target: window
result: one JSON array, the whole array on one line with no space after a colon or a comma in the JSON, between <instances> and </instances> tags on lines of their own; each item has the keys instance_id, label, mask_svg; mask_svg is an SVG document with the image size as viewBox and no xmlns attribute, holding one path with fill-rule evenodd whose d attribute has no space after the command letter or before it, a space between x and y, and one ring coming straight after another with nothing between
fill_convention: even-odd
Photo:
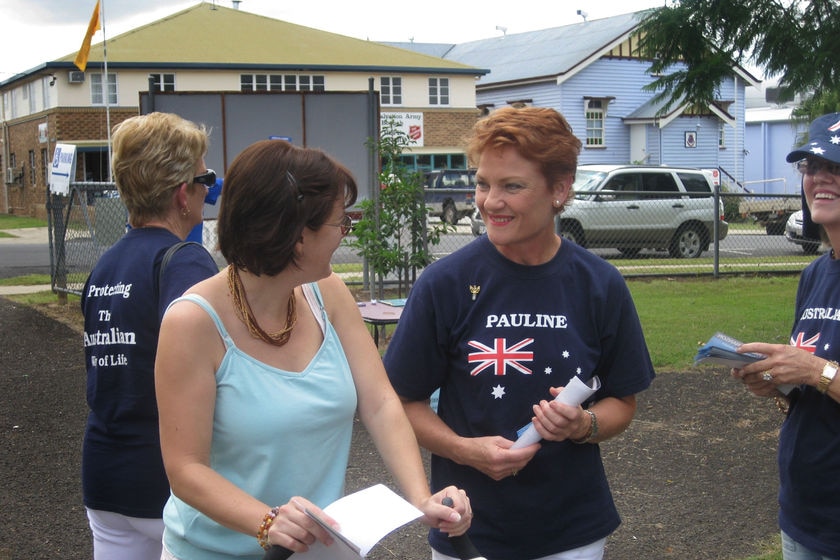
<instances>
[{"instance_id":1,"label":"window","mask_svg":"<svg viewBox=\"0 0 840 560\"><path fill-rule=\"evenodd\" d=\"M240 88L242 92L269 91L325 91L325 79L324 75L286 74L240 74Z\"/></svg>"},{"instance_id":2,"label":"window","mask_svg":"<svg viewBox=\"0 0 840 560\"><path fill-rule=\"evenodd\" d=\"M154 92L170 92L175 91L175 74L150 74L150 76L154 82Z\"/></svg>"},{"instance_id":3,"label":"window","mask_svg":"<svg viewBox=\"0 0 840 560\"><path fill-rule=\"evenodd\" d=\"M29 161L29 165L30 185L35 185L36 181L36 166L35 151L31 149L28 153Z\"/></svg>"},{"instance_id":4,"label":"window","mask_svg":"<svg viewBox=\"0 0 840 560\"><path fill-rule=\"evenodd\" d=\"M106 104L103 95L102 73L90 73L91 95L91 103L94 105L102 105ZM107 105L115 105L118 103L117 90L117 79L116 74L109 73L107 77Z\"/></svg>"},{"instance_id":5,"label":"window","mask_svg":"<svg viewBox=\"0 0 840 560\"><path fill-rule=\"evenodd\" d=\"M50 166L51 162L49 158L48 151L45 149L41 149L41 157L44 181L44 184L48 184L50 179Z\"/></svg>"},{"instance_id":6,"label":"window","mask_svg":"<svg viewBox=\"0 0 840 560\"><path fill-rule=\"evenodd\" d=\"M643 195L642 199L664 199L675 198L681 192L672 175L668 173L645 173L643 176L643 191L650 194Z\"/></svg>"},{"instance_id":7,"label":"window","mask_svg":"<svg viewBox=\"0 0 840 560\"><path fill-rule=\"evenodd\" d=\"M380 78L380 100L382 105L398 105L402 104L402 86L400 77L388 77L384 76Z\"/></svg>"},{"instance_id":8,"label":"window","mask_svg":"<svg viewBox=\"0 0 840 560\"><path fill-rule=\"evenodd\" d=\"M6 120L17 117L14 90L10 90L3 93L4 110L5 114L4 116Z\"/></svg>"},{"instance_id":9,"label":"window","mask_svg":"<svg viewBox=\"0 0 840 560\"><path fill-rule=\"evenodd\" d=\"M44 77L41 82L42 94L42 106L44 110L50 107L50 87L55 86L55 78L49 77Z\"/></svg>"},{"instance_id":10,"label":"window","mask_svg":"<svg viewBox=\"0 0 840 560\"><path fill-rule=\"evenodd\" d=\"M605 144L605 125L606 107L609 101L605 99L585 99L586 138L585 143L585 147L603 147Z\"/></svg>"},{"instance_id":11,"label":"window","mask_svg":"<svg viewBox=\"0 0 840 560\"><path fill-rule=\"evenodd\" d=\"M719 149L725 149L726 147L726 141L725 128L722 124L719 128L719 136L718 143Z\"/></svg>"},{"instance_id":12,"label":"window","mask_svg":"<svg viewBox=\"0 0 840 560\"><path fill-rule=\"evenodd\" d=\"M429 105L449 105L449 78L429 78L428 82L429 86Z\"/></svg>"},{"instance_id":13,"label":"window","mask_svg":"<svg viewBox=\"0 0 840 560\"><path fill-rule=\"evenodd\" d=\"M707 195L711 193L710 187L705 175L697 173L678 172L678 176L684 185L686 191L690 193L702 193Z\"/></svg>"},{"instance_id":14,"label":"window","mask_svg":"<svg viewBox=\"0 0 840 560\"><path fill-rule=\"evenodd\" d=\"M33 82L29 82L23 86L22 91L23 100L28 103L28 113L31 114L36 112L36 106L35 83Z\"/></svg>"}]
</instances>

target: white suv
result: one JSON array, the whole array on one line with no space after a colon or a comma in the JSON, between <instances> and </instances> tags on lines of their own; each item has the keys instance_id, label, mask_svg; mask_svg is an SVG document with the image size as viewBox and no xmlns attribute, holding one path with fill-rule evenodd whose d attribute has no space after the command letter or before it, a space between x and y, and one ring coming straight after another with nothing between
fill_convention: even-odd
<instances>
[{"instance_id":1,"label":"white suv","mask_svg":"<svg viewBox=\"0 0 840 560\"><path fill-rule=\"evenodd\" d=\"M702 170L690 168L622 165L582 165L578 167L574 187L574 198L557 220L558 233L586 248L616 248L625 255L635 256L643 249L666 250L674 258L696 258L706 251L714 237L714 224L718 221L718 239L723 240L728 232L728 225L723 219L723 202L716 207L713 196L713 186L709 176Z\"/></svg>"}]
</instances>

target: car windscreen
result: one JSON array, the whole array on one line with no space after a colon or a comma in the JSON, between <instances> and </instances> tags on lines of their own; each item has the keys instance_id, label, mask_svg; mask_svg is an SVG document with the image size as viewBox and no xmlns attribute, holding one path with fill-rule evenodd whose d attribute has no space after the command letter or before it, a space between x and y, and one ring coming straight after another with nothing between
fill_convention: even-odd
<instances>
[{"instance_id":1,"label":"car windscreen","mask_svg":"<svg viewBox=\"0 0 840 560\"><path fill-rule=\"evenodd\" d=\"M588 193L595 190L600 185L607 174L605 172L599 171L584 170L578 169L576 175L573 185L573 189L576 195L580 195Z\"/></svg>"}]
</instances>

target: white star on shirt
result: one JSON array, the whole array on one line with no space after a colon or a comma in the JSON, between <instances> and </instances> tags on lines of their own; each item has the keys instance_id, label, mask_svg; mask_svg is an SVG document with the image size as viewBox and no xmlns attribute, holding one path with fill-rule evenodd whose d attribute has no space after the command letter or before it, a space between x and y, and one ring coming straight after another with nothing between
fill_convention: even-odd
<instances>
[{"instance_id":1,"label":"white star on shirt","mask_svg":"<svg viewBox=\"0 0 840 560\"><path fill-rule=\"evenodd\" d=\"M496 385L498 386L494 387L492 393L495 399L500 399L504 396L505 392L504 387L500 386L502 385Z\"/></svg>"},{"instance_id":2,"label":"white star on shirt","mask_svg":"<svg viewBox=\"0 0 840 560\"><path fill-rule=\"evenodd\" d=\"M827 352L828 351L830 347L830 343L826 343L824 346L824 350Z\"/></svg>"},{"instance_id":3,"label":"white star on shirt","mask_svg":"<svg viewBox=\"0 0 840 560\"><path fill-rule=\"evenodd\" d=\"M811 149L812 152L817 155L823 155L825 151L823 148L817 147L815 147Z\"/></svg>"},{"instance_id":4,"label":"white star on shirt","mask_svg":"<svg viewBox=\"0 0 840 560\"><path fill-rule=\"evenodd\" d=\"M578 377L582 373L582 369L579 367L577 368L576 369L576 374Z\"/></svg>"},{"instance_id":5,"label":"white star on shirt","mask_svg":"<svg viewBox=\"0 0 840 560\"><path fill-rule=\"evenodd\" d=\"M550 375L553 371L551 367L549 366L545 368L544 372L546 375Z\"/></svg>"},{"instance_id":6,"label":"white star on shirt","mask_svg":"<svg viewBox=\"0 0 840 560\"><path fill-rule=\"evenodd\" d=\"M569 358L570 355L568 351L566 350L564 350L562 354L563 357L565 358Z\"/></svg>"},{"instance_id":7,"label":"white star on shirt","mask_svg":"<svg viewBox=\"0 0 840 560\"><path fill-rule=\"evenodd\" d=\"M840 144L840 136L836 135L835 135L830 138L830 142L835 145Z\"/></svg>"}]
</instances>

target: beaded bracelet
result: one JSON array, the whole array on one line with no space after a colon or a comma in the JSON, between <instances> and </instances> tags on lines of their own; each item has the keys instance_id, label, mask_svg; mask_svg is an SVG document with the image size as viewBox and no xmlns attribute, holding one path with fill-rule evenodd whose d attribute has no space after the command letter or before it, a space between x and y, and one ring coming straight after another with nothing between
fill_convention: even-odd
<instances>
[{"instance_id":1,"label":"beaded bracelet","mask_svg":"<svg viewBox=\"0 0 840 560\"><path fill-rule=\"evenodd\" d=\"M789 410L789 402L786 397L778 396L774 396L774 400L777 408L782 414L787 415Z\"/></svg>"},{"instance_id":2,"label":"beaded bracelet","mask_svg":"<svg viewBox=\"0 0 840 560\"><path fill-rule=\"evenodd\" d=\"M268 532L280 510L280 507L273 507L264 517L260 525L257 535L258 544L264 549L267 550L271 547L268 537Z\"/></svg>"}]
</instances>

